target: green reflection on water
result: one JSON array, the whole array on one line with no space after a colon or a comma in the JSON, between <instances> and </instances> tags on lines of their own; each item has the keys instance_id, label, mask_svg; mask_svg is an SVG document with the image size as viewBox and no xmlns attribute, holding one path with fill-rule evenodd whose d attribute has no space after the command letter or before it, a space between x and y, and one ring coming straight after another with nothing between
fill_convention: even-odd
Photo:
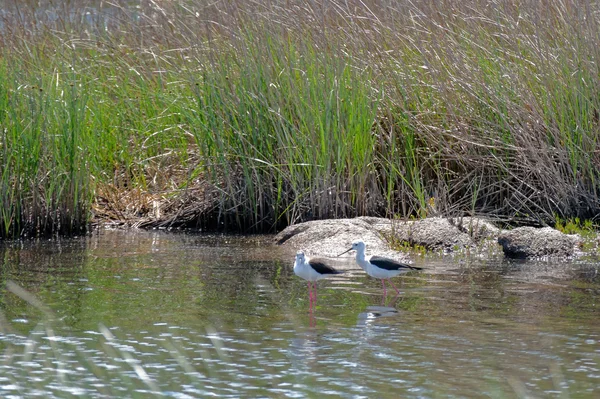
<instances>
[{"instance_id":1,"label":"green reflection on water","mask_svg":"<svg viewBox=\"0 0 600 399\"><path fill-rule=\"evenodd\" d=\"M293 255L268 244L268 237L228 237L139 232L108 232L83 239L6 244L0 251L2 281L13 280L51 309L49 316L7 290L1 291L0 307L3 318L0 343L8 376L28 389L42 389L46 382L27 386L29 368L21 363L24 357L55 371L57 358L75 359L73 364L103 383L107 394L149 389L123 360L127 350L139 361L161 390L180 392L185 384L198 391L196 397L252 392L259 396L275 396L277 390L311 396L328 389L342 396L364 391L366 396L461 397L482 394L494 397L518 397L527 394L584 397L598 384L600 347L598 308L599 281L593 265L563 265L490 261L417 260L427 270L396 279L403 295L381 297L381 283L353 269L339 280L319 281L317 304L309 308L306 283L292 274ZM50 327L56 335L77 341L76 345L58 342L44 350ZM71 385L80 386L90 395L100 389L78 376L67 379ZM119 346L113 346L101 332L100 324L109 328ZM20 342L28 339L36 343L30 354ZM49 372L43 380L55 381L55 373Z\"/></svg>"}]
</instances>

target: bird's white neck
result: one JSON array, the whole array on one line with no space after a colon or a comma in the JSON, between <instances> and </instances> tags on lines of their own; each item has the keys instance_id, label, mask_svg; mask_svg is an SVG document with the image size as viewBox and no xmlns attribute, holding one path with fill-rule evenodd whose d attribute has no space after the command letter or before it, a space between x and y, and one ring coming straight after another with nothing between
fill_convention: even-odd
<instances>
[{"instance_id":1,"label":"bird's white neck","mask_svg":"<svg viewBox=\"0 0 600 399\"><path fill-rule=\"evenodd\" d=\"M366 257L365 250L363 249L361 250L357 250L356 255L356 260L358 265L362 267L360 268L366 269L367 266L368 268L368 262L366 262Z\"/></svg>"},{"instance_id":2,"label":"bird's white neck","mask_svg":"<svg viewBox=\"0 0 600 399\"><path fill-rule=\"evenodd\" d=\"M365 258L365 250L363 249L359 249L361 250L357 250L356 257L357 260L364 260Z\"/></svg>"}]
</instances>

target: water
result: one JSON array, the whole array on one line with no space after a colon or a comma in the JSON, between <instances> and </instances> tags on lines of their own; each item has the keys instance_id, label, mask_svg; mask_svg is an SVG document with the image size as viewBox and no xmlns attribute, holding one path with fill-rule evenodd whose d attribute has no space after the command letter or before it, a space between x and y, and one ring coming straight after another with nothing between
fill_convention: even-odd
<instances>
[{"instance_id":1,"label":"water","mask_svg":"<svg viewBox=\"0 0 600 399\"><path fill-rule=\"evenodd\" d=\"M87 238L3 244L0 250L3 283L10 282L0 295L0 397L173 397L178 398L239 397L299 398L310 397L383 398L546 397L567 398L598 398L600 382L599 264L591 262L566 263L487 261L470 258L415 260L427 271L395 279L403 295L382 297L380 283L353 269L341 278L320 282L316 307L309 308L306 283L292 274L293 253L270 245L267 237L232 237L159 232L105 231Z\"/></svg>"}]
</instances>

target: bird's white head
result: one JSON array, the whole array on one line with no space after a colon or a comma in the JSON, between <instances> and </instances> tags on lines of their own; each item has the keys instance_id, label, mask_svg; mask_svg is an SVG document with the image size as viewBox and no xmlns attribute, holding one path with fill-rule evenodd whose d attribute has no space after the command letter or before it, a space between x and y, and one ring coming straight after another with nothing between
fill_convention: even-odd
<instances>
[{"instance_id":1,"label":"bird's white head","mask_svg":"<svg viewBox=\"0 0 600 399\"><path fill-rule=\"evenodd\" d=\"M361 240L357 240L352 243L352 250L356 250L355 251L364 253L364 252L366 248L366 244Z\"/></svg>"},{"instance_id":2,"label":"bird's white head","mask_svg":"<svg viewBox=\"0 0 600 399\"><path fill-rule=\"evenodd\" d=\"M303 251L297 251L296 256L296 261L303 263L305 259L305 255Z\"/></svg>"},{"instance_id":3,"label":"bird's white head","mask_svg":"<svg viewBox=\"0 0 600 399\"><path fill-rule=\"evenodd\" d=\"M337 256L340 256L348 252L353 250L357 251L357 254L364 254L366 246L366 245L362 240L358 240L353 242L351 248L350 248Z\"/></svg>"}]
</instances>

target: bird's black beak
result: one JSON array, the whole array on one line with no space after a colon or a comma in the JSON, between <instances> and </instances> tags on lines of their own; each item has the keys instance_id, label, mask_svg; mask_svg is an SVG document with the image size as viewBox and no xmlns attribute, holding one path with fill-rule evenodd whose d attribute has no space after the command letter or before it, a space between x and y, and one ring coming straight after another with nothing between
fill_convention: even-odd
<instances>
[{"instance_id":1,"label":"bird's black beak","mask_svg":"<svg viewBox=\"0 0 600 399\"><path fill-rule=\"evenodd\" d=\"M352 250L352 248L349 249L343 252L336 256L338 257Z\"/></svg>"}]
</instances>

